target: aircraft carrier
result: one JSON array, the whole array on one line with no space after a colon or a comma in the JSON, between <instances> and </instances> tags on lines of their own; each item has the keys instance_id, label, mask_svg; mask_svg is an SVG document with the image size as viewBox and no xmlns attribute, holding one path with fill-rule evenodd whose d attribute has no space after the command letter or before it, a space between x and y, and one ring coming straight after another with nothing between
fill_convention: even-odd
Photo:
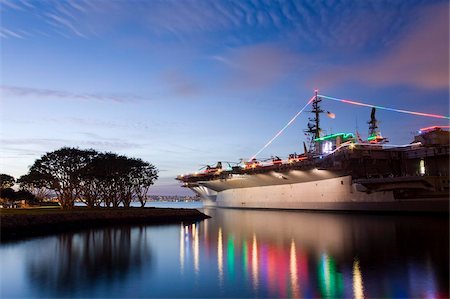
<instances>
[{"instance_id":1,"label":"aircraft carrier","mask_svg":"<svg viewBox=\"0 0 450 299\"><path fill-rule=\"evenodd\" d=\"M341 133L321 136L319 115L325 111L320 108L321 97L316 94L311 100L313 117L309 119L307 133L311 136L309 149L304 145L304 154L291 154L285 160L275 156L269 161L259 161L254 158L246 162L226 168L219 161L215 167L207 166L204 171L178 176L176 179L182 182L182 186L189 188L200 196L205 206L240 208L295 209L316 210L359 211L449 212L449 141L450 133L447 126L434 126L420 129L410 144L402 146L391 146L379 131L374 107L369 122L369 138L363 141L357 133Z\"/></svg>"}]
</instances>

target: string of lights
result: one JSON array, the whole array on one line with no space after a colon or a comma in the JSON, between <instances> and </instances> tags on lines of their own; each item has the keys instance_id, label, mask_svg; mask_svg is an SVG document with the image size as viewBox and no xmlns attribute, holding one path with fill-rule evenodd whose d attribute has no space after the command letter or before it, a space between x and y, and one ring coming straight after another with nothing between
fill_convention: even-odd
<instances>
[{"instance_id":1,"label":"string of lights","mask_svg":"<svg viewBox=\"0 0 450 299\"><path fill-rule=\"evenodd\" d=\"M340 102L360 106L376 108L382 110L392 111L402 113L427 117L437 118L444 119L450 119L450 116L426 113L393 108L382 106L369 104L350 100L342 99L337 98L324 95L317 95L320 97L326 99ZM295 120L306 108L314 99L314 95L299 112L279 131L259 150L248 160L249 162L255 158L265 149L277 138L283 133L285 129L291 125Z\"/></svg>"},{"instance_id":2,"label":"string of lights","mask_svg":"<svg viewBox=\"0 0 450 299\"><path fill-rule=\"evenodd\" d=\"M248 160L249 162L255 158L257 156L266 148L278 137L282 134L285 129L290 126L301 113L307 108L310 103L314 100L315 96L313 96L297 114L282 128L279 132L275 134L275 136L271 139L257 152Z\"/></svg>"},{"instance_id":3,"label":"string of lights","mask_svg":"<svg viewBox=\"0 0 450 299\"><path fill-rule=\"evenodd\" d=\"M398 109L382 106L369 104L360 102L343 99L336 98L328 96L322 95L317 95L320 97L326 99L340 102L355 105L367 107L371 107L376 108L381 110L385 110L403 113L421 116L428 117L444 119L450 119L450 116L441 115L418 112L400 109Z\"/></svg>"}]
</instances>

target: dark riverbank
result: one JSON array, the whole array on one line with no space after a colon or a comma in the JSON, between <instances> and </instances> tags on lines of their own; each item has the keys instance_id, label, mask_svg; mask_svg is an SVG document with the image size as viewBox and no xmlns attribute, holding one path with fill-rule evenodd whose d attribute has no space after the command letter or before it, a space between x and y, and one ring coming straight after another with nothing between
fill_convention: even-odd
<instances>
[{"instance_id":1,"label":"dark riverbank","mask_svg":"<svg viewBox=\"0 0 450 299\"><path fill-rule=\"evenodd\" d=\"M103 208L91 209L82 207L78 207L73 210L68 211L52 208L30 209L4 209L0 210L0 221L1 233L0 237L2 241L18 238L57 233L72 230L84 229L111 225L160 224L199 221L210 217L194 209L152 208L127 208L107 209Z\"/></svg>"}]
</instances>

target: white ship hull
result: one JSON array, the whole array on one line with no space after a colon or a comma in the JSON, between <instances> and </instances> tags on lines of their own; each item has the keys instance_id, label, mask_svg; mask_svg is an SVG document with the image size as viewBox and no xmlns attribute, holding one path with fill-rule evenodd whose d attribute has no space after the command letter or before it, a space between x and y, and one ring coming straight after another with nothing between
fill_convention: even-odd
<instances>
[{"instance_id":1,"label":"white ship hull","mask_svg":"<svg viewBox=\"0 0 450 299\"><path fill-rule=\"evenodd\" d=\"M336 176L329 172L316 170L301 178L293 174L289 175L284 174L282 182L279 177L274 180L262 177L256 178L252 176L251 180L260 180L259 186L252 186L253 182L246 178L242 179L238 182L235 180L203 182L191 189L200 195L205 206L210 206L232 208L294 209L317 210L354 211L419 211L423 212L448 211L449 201L448 196L435 196L431 198L396 199L393 191L366 192L357 190L364 189L353 182L351 176ZM319 172L322 179L313 176ZM229 187L239 184L238 188ZM293 183L287 183L290 179ZM317 180L308 180L313 178Z\"/></svg>"}]
</instances>

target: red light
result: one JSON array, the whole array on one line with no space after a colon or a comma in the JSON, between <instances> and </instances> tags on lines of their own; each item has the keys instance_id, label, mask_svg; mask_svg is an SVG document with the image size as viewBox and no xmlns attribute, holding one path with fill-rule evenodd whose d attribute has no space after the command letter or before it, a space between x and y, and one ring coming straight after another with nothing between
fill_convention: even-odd
<instances>
[{"instance_id":1,"label":"red light","mask_svg":"<svg viewBox=\"0 0 450 299\"><path fill-rule=\"evenodd\" d=\"M427 131L439 128L450 128L450 126L429 126L431 127L421 128L420 131Z\"/></svg>"}]
</instances>

